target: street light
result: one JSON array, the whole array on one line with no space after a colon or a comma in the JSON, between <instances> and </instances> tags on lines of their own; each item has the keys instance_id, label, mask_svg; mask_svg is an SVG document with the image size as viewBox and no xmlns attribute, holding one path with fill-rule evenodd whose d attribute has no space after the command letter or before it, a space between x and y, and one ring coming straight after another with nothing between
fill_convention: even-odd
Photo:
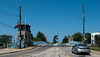
<instances>
[{"instance_id":1,"label":"street light","mask_svg":"<svg viewBox=\"0 0 100 57\"><path fill-rule=\"evenodd\" d=\"M76 17L74 18L79 18L83 20L83 39L86 40L85 35L85 23L86 19L84 19L81 17Z\"/></svg>"},{"instance_id":2,"label":"street light","mask_svg":"<svg viewBox=\"0 0 100 57\"><path fill-rule=\"evenodd\" d=\"M83 20L83 40L86 40L85 35L85 21L86 21L84 13L84 4L82 4L82 6L83 10L82 8L83 18L81 17L76 17L74 18L79 18Z\"/></svg>"}]
</instances>

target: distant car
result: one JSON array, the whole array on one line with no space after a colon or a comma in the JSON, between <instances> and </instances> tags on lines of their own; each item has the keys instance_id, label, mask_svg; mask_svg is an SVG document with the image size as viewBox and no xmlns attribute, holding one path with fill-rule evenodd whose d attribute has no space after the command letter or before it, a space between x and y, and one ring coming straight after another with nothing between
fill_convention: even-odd
<instances>
[{"instance_id":1,"label":"distant car","mask_svg":"<svg viewBox=\"0 0 100 57\"><path fill-rule=\"evenodd\" d=\"M72 48L72 53L76 53L74 54L81 53L85 53L90 54L90 47L85 44L75 44Z\"/></svg>"}]
</instances>

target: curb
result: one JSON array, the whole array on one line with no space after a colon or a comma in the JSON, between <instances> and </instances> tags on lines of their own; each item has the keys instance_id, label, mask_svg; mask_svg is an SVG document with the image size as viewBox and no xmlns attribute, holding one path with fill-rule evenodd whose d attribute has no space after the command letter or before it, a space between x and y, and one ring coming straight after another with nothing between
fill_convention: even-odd
<instances>
[{"instance_id":1,"label":"curb","mask_svg":"<svg viewBox=\"0 0 100 57\"><path fill-rule=\"evenodd\" d=\"M8 52L2 53L0 53L0 55L6 54L19 52L22 51L30 50L36 48L38 46L34 46L31 48L22 49L15 51Z\"/></svg>"}]
</instances>

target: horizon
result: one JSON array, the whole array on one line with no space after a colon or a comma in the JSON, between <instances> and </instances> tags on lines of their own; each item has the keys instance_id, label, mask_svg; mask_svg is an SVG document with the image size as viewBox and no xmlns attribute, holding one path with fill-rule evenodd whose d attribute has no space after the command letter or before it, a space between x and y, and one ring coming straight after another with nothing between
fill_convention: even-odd
<instances>
[{"instance_id":1,"label":"horizon","mask_svg":"<svg viewBox=\"0 0 100 57\"><path fill-rule=\"evenodd\" d=\"M31 32L35 38L36 35L39 31L43 33L47 38L49 42L51 42L55 34L56 36L58 32L59 33L59 37L60 41L61 42L64 37L65 36L72 35L77 32L83 33L83 24L82 26L83 22L82 19L78 18L74 18L77 17L82 17L82 5L84 2L84 11L85 11L84 13L86 18L85 27L85 33L90 33L99 32L100 30L99 23L100 25L100 14L99 16L100 10L100 5L99 7L100 3L99 4L100 0L69 0L71 1L67 0L41 0L43 1L39 0L13 0L15 1L11 0L0 0L1 1L0 4L0 21L1 21L0 23L6 24L12 27L3 26L5 25L0 24L0 28L1 32L0 35L4 34L11 35L17 37L18 37L18 29L10 28L13 27L17 24L17 23L19 19L19 7L21 4L22 8L21 12L22 14L22 22L24 22L25 21L25 17L26 15L26 23L30 25L31 27Z\"/></svg>"}]
</instances>

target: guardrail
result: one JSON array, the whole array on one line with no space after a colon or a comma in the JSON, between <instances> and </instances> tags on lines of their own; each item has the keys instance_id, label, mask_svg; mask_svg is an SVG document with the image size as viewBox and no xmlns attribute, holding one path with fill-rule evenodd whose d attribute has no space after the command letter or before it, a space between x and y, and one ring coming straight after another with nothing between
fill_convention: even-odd
<instances>
[{"instance_id":1,"label":"guardrail","mask_svg":"<svg viewBox=\"0 0 100 57\"><path fill-rule=\"evenodd\" d=\"M19 48L19 42L16 44L7 44L7 48ZM40 44L46 44L46 42L40 41L36 42L32 42L31 45L32 46ZM25 46L25 44L23 43L21 43L21 47L24 48Z\"/></svg>"},{"instance_id":2,"label":"guardrail","mask_svg":"<svg viewBox=\"0 0 100 57\"><path fill-rule=\"evenodd\" d=\"M31 45L33 46L39 44L46 44L46 42L40 41L36 42L32 42Z\"/></svg>"}]
</instances>

